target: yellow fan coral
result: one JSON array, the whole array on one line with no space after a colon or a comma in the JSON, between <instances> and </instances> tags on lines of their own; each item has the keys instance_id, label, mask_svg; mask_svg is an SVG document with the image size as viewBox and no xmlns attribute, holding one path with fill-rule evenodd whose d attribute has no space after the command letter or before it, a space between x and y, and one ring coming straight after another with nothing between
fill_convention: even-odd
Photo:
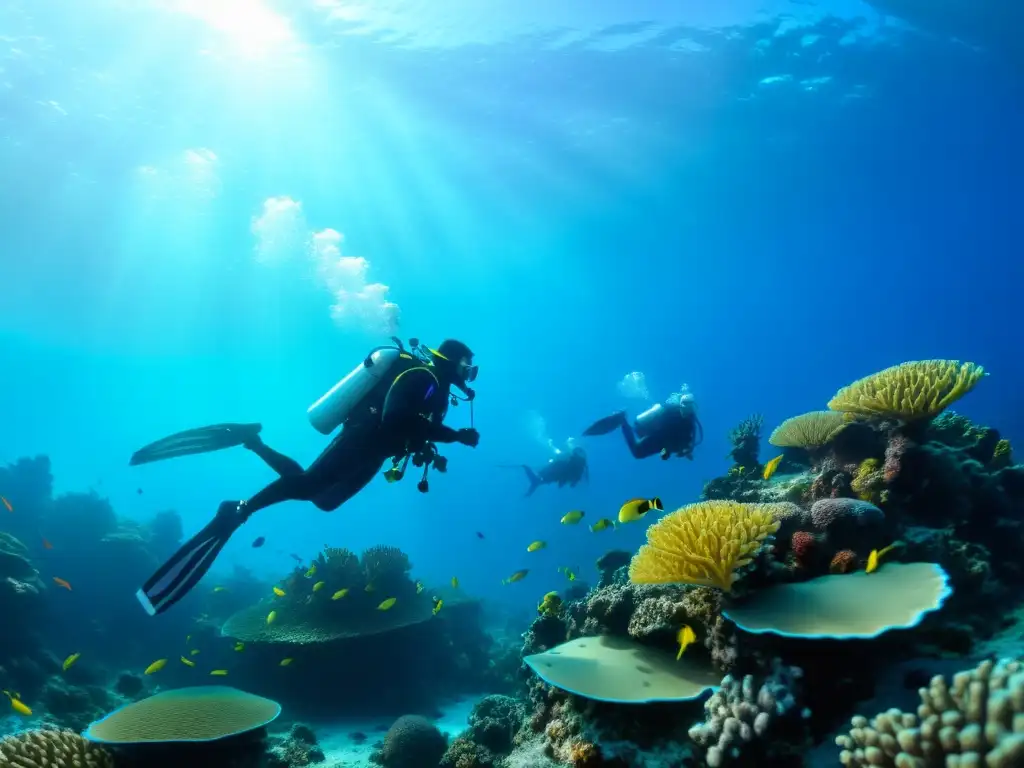
<instances>
[{"instance_id":1,"label":"yellow fan coral","mask_svg":"<svg viewBox=\"0 0 1024 768\"><path fill-rule=\"evenodd\" d=\"M685 583L719 588L729 592L736 578L736 570L750 563L765 538L776 531L780 524L765 505L722 501L707 501L686 506L666 516L647 529L647 542L631 560L629 570L630 580L636 583Z\"/></svg>"},{"instance_id":2,"label":"yellow fan coral","mask_svg":"<svg viewBox=\"0 0 1024 768\"><path fill-rule=\"evenodd\" d=\"M842 413L838 413L834 411L814 411L789 418L774 430L769 439L770 444L781 447L815 448L824 445L834 435L837 430L845 425L846 420Z\"/></svg>"},{"instance_id":3,"label":"yellow fan coral","mask_svg":"<svg viewBox=\"0 0 1024 768\"><path fill-rule=\"evenodd\" d=\"M986 373L982 367L973 363L953 360L927 360L906 362L861 379L839 390L827 406L834 411L877 417L899 418L907 421L935 416L972 389Z\"/></svg>"}]
</instances>

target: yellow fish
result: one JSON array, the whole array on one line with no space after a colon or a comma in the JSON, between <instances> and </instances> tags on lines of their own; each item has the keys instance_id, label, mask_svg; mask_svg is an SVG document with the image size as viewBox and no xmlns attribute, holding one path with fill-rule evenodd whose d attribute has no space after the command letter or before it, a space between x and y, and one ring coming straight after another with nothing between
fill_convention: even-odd
<instances>
[{"instance_id":1,"label":"yellow fish","mask_svg":"<svg viewBox=\"0 0 1024 768\"><path fill-rule=\"evenodd\" d=\"M283 667L289 666L293 661L293 658L285 658L280 661L279 665Z\"/></svg>"},{"instance_id":2,"label":"yellow fish","mask_svg":"<svg viewBox=\"0 0 1024 768\"><path fill-rule=\"evenodd\" d=\"M237 642L234 646L234 651L239 652L243 650L245 646L243 642Z\"/></svg>"},{"instance_id":3,"label":"yellow fish","mask_svg":"<svg viewBox=\"0 0 1024 768\"><path fill-rule=\"evenodd\" d=\"M375 587L372 583L368 583L364 588L364 592L371 593L375 591Z\"/></svg>"},{"instance_id":4,"label":"yellow fish","mask_svg":"<svg viewBox=\"0 0 1024 768\"><path fill-rule=\"evenodd\" d=\"M457 577L452 577L451 582L451 586L456 589L459 587L459 581Z\"/></svg>"},{"instance_id":5,"label":"yellow fish","mask_svg":"<svg viewBox=\"0 0 1024 768\"><path fill-rule=\"evenodd\" d=\"M193 649L190 653L190 655L194 656L199 654L201 650L197 649Z\"/></svg>"},{"instance_id":6,"label":"yellow fish","mask_svg":"<svg viewBox=\"0 0 1024 768\"><path fill-rule=\"evenodd\" d=\"M332 596L331 600L336 600L340 599L344 597L348 594L349 590L348 588L344 588L335 592Z\"/></svg>"},{"instance_id":7,"label":"yellow fish","mask_svg":"<svg viewBox=\"0 0 1024 768\"><path fill-rule=\"evenodd\" d=\"M383 611L389 610L397 601L397 599L393 597L384 600L378 605L377 609Z\"/></svg>"},{"instance_id":8,"label":"yellow fish","mask_svg":"<svg viewBox=\"0 0 1024 768\"><path fill-rule=\"evenodd\" d=\"M417 581L415 582L416 590L416 594L421 594L424 590L424 586L422 582L421 581Z\"/></svg>"},{"instance_id":9,"label":"yellow fish","mask_svg":"<svg viewBox=\"0 0 1024 768\"><path fill-rule=\"evenodd\" d=\"M224 591L226 591L227 588L223 586L218 585L213 588L212 592L214 593L218 593Z\"/></svg>"},{"instance_id":10,"label":"yellow fish","mask_svg":"<svg viewBox=\"0 0 1024 768\"><path fill-rule=\"evenodd\" d=\"M501 582L504 584L513 583L520 581L525 578L529 572L528 568L514 572L511 576Z\"/></svg>"},{"instance_id":11,"label":"yellow fish","mask_svg":"<svg viewBox=\"0 0 1024 768\"><path fill-rule=\"evenodd\" d=\"M762 475L763 479L767 481L774 475L784 456L781 454L767 462L764 466Z\"/></svg>"},{"instance_id":12,"label":"yellow fish","mask_svg":"<svg viewBox=\"0 0 1024 768\"><path fill-rule=\"evenodd\" d=\"M167 659L158 659L152 663L145 669L144 674L146 675L150 675L162 669L167 663Z\"/></svg>"},{"instance_id":13,"label":"yellow fish","mask_svg":"<svg viewBox=\"0 0 1024 768\"><path fill-rule=\"evenodd\" d=\"M435 596L432 599L433 603L432 614L436 616L441 609L443 605L443 600Z\"/></svg>"},{"instance_id":14,"label":"yellow fish","mask_svg":"<svg viewBox=\"0 0 1024 768\"><path fill-rule=\"evenodd\" d=\"M871 573L879 568L881 558L897 546L898 546L899 542L895 542L880 550L872 550L868 558L866 569L866 573Z\"/></svg>"},{"instance_id":15,"label":"yellow fish","mask_svg":"<svg viewBox=\"0 0 1024 768\"><path fill-rule=\"evenodd\" d=\"M576 575L574 571L567 567L563 569L563 571L569 581L576 581Z\"/></svg>"},{"instance_id":16,"label":"yellow fish","mask_svg":"<svg viewBox=\"0 0 1024 768\"><path fill-rule=\"evenodd\" d=\"M191 639L191 635L186 635L185 641L187 645L189 643Z\"/></svg>"},{"instance_id":17,"label":"yellow fish","mask_svg":"<svg viewBox=\"0 0 1024 768\"><path fill-rule=\"evenodd\" d=\"M315 563L304 573L305 578L312 578L316 573L317 571Z\"/></svg>"},{"instance_id":18,"label":"yellow fish","mask_svg":"<svg viewBox=\"0 0 1024 768\"><path fill-rule=\"evenodd\" d=\"M618 515L618 520L621 524L640 520L650 509L660 510L664 509L661 499L658 496L651 499L643 499L637 498L626 502L620 509Z\"/></svg>"},{"instance_id":19,"label":"yellow fish","mask_svg":"<svg viewBox=\"0 0 1024 768\"><path fill-rule=\"evenodd\" d=\"M527 551L532 553L540 550L546 548L547 545L546 542L538 540L533 542L527 547Z\"/></svg>"},{"instance_id":20,"label":"yellow fish","mask_svg":"<svg viewBox=\"0 0 1024 768\"><path fill-rule=\"evenodd\" d=\"M62 666L64 671L66 671L77 661L81 654L77 652L68 656L64 661Z\"/></svg>"},{"instance_id":21,"label":"yellow fish","mask_svg":"<svg viewBox=\"0 0 1024 768\"><path fill-rule=\"evenodd\" d=\"M560 521L562 524L569 525L578 523L585 515L584 511L573 510L563 516Z\"/></svg>"},{"instance_id":22,"label":"yellow fish","mask_svg":"<svg viewBox=\"0 0 1024 768\"><path fill-rule=\"evenodd\" d=\"M226 676L228 673L228 671L223 669L216 670L212 670L210 673L211 676Z\"/></svg>"},{"instance_id":23,"label":"yellow fish","mask_svg":"<svg viewBox=\"0 0 1024 768\"><path fill-rule=\"evenodd\" d=\"M20 700L17 694L13 694L5 690L3 693L8 696L13 710L19 714L26 716L32 716L32 710Z\"/></svg>"},{"instance_id":24,"label":"yellow fish","mask_svg":"<svg viewBox=\"0 0 1024 768\"><path fill-rule=\"evenodd\" d=\"M690 625L683 625L679 631L678 631L676 639L679 644L679 650L677 654L677 660L679 660L688 646L696 641L696 636Z\"/></svg>"},{"instance_id":25,"label":"yellow fish","mask_svg":"<svg viewBox=\"0 0 1024 768\"><path fill-rule=\"evenodd\" d=\"M597 532L605 530L614 527L614 522L606 518L602 518L589 527L592 532Z\"/></svg>"},{"instance_id":26,"label":"yellow fish","mask_svg":"<svg viewBox=\"0 0 1024 768\"><path fill-rule=\"evenodd\" d=\"M269 625L275 621L277 616L276 611L271 611L266 618L266 624Z\"/></svg>"},{"instance_id":27,"label":"yellow fish","mask_svg":"<svg viewBox=\"0 0 1024 768\"><path fill-rule=\"evenodd\" d=\"M181 658L180 656L180 661L187 666L191 667L195 667L195 662L183 656Z\"/></svg>"},{"instance_id":28,"label":"yellow fish","mask_svg":"<svg viewBox=\"0 0 1024 768\"><path fill-rule=\"evenodd\" d=\"M315 592L319 591L321 589L325 586L325 582L323 581L319 581L313 585L312 591Z\"/></svg>"},{"instance_id":29,"label":"yellow fish","mask_svg":"<svg viewBox=\"0 0 1024 768\"><path fill-rule=\"evenodd\" d=\"M286 594L285 590L277 586L273 586L273 592L276 596L281 597L285 596Z\"/></svg>"}]
</instances>

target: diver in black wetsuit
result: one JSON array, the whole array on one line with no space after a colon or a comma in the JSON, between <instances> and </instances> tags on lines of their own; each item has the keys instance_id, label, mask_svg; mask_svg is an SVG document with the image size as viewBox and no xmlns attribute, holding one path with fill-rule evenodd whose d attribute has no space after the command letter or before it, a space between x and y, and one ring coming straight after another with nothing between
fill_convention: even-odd
<instances>
[{"instance_id":1,"label":"diver in black wetsuit","mask_svg":"<svg viewBox=\"0 0 1024 768\"><path fill-rule=\"evenodd\" d=\"M703 429L697 417L693 397L688 393L675 393L664 402L656 405L639 415L631 426L624 410L617 412L596 422L583 432L584 436L605 435L619 428L630 451L634 458L641 459L656 455L665 460L674 455L693 459L693 449L703 440Z\"/></svg>"},{"instance_id":2,"label":"diver in black wetsuit","mask_svg":"<svg viewBox=\"0 0 1024 768\"><path fill-rule=\"evenodd\" d=\"M464 343L448 339L431 353L431 362L403 353L380 386L375 388L345 417L343 429L307 469L266 445L259 437L259 425L220 425L205 429L212 439L231 440L220 444L209 443L206 451L242 444L266 462L280 477L247 500L222 502L213 521L189 541L147 581L136 597L151 615L162 613L186 595L202 578L232 534L255 512L286 500L308 500L324 511L334 510L365 487L390 457L395 466L385 474L389 481L402 477L397 464L411 457L415 464L444 468L444 459L437 455L434 443L459 443L476 448L480 434L473 428L455 430L442 424L452 397L451 386L459 387L472 399L467 383L475 379L478 368L472 364L473 353ZM140 459L132 458L135 463L202 451L190 443L184 450L181 436L204 432L193 430L166 439L179 441L156 456ZM426 479L419 488L426 491Z\"/></svg>"}]
</instances>

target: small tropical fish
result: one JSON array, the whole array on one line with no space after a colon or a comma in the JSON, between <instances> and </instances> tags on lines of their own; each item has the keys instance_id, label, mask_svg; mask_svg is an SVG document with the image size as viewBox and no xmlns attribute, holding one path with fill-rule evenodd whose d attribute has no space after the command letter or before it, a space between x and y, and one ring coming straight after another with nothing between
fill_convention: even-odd
<instances>
[{"instance_id":1,"label":"small tropical fish","mask_svg":"<svg viewBox=\"0 0 1024 768\"><path fill-rule=\"evenodd\" d=\"M304 573L305 578L311 578L317 573L316 565L312 564L308 570Z\"/></svg>"},{"instance_id":2,"label":"small tropical fish","mask_svg":"<svg viewBox=\"0 0 1024 768\"><path fill-rule=\"evenodd\" d=\"M52 543L47 540L46 538L42 538L42 544L44 548L45 549L50 550L54 549Z\"/></svg>"},{"instance_id":3,"label":"small tropical fish","mask_svg":"<svg viewBox=\"0 0 1024 768\"><path fill-rule=\"evenodd\" d=\"M443 600L435 596L432 599L433 606L432 610L432 614L436 616L442 608L443 604Z\"/></svg>"},{"instance_id":4,"label":"small tropical fish","mask_svg":"<svg viewBox=\"0 0 1024 768\"><path fill-rule=\"evenodd\" d=\"M212 670L210 673L211 676L228 676L228 671L224 669L218 669L216 670Z\"/></svg>"},{"instance_id":5,"label":"small tropical fish","mask_svg":"<svg viewBox=\"0 0 1024 768\"><path fill-rule=\"evenodd\" d=\"M7 508L8 512L14 512L13 507L9 501L4 497L0 495L0 501L2 501L3 505Z\"/></svg>"},{"instance_id":6,"label":"small tropical fish","mask_svg":"<svg viewBox=\"0 0 1024 768\"><path fill-rule=\"evenodd\" d=\"M4 690L3 693L8 696L14 711L24 716L32 716L32 710L20 700L18 694L12 694L11 692Z\"/></svg>"},{"instance_id":7,"label":"small tropical fish","mask_svg":"<svg viewBox=\"0 0 1024 768\"><path fill-rule=\"evenodd\" d=\"M190 651L190 656L195 656L200 654L200 650L198 649L194 649Z\"/></svg>"},{"instance_id":8,"label":"small tropical fish","mask_svg":"<svg viewBox=\"0 0 1024 768\"><path fill-rule=\"evenodd\" d=\"M279 664L280 666L284 667L288 666L293 662L293 658L288 658L282 659Z\"/></svg>"},{"instance_id":9,"label":"small tropical fish","mask_svg":"<svg viewBox=\"0 0 1024 768\"><path fill-rule=\"evenodd\" d=\"M586 514L582 511L578 510L573 510L564 515L561 519L561 524L569 525L578 523Z\"/></svg>"},{"instance_id":10,"label":"small tropical fish","mask_svg":"<svg viewBox=\"0 0 1024 768\"><path fill-rule=\"evenodd\" d=\"M679 650L677 654L677 660L679 660L688 646L696 640L696 636L692 628L688 625L683 625L678 632L676 638L679 645Z\"/></svg>"},{"instance_id":11,"label":"small tropical fish","mask_svg":"<svg viewBox=\"0 0 1024 768\"><path fill-rule=\"evenodd\" d=\"M397 601L397 599L393 597L384 600L378 605L377 609L383 611L389 610Z\"/></svg>"},{"instance_id":12,"label":"small tropical fish","mask_svg":"<svg viewBox=\"0 0 1024 768\"><path fill-rule=\"evenodd\" d=\"M364 592L371 593L375 591L375 587L372 583L368 583L364 588Z\"/></svg>"},{"instance_id":13,"label":"small tropical fish","mask_svg":"<svg viewBox=\"0 0 1024 768\"><path fill-rule=\"evenodd\" d=\"M325 582L323 581L317 581L313 586L312 591L315 592L319 591L321 589L325 586Z\"/></svg>"},{"instance_id":14,"label":"small tropical fish","mask_svg":"<svg viewBox=\"0 0 1024 768\"><path fill-rule=\"evenodd\" d=\"M152 663L145 669L144 674L149 675L154 674L154 673L163 669L167 662L167 659L158 659Z\"/></svg>"},{"instance_id":15,"label":"small tropical fish","mask_svg":"<svg viewBox=\"0 0 1024 768\"><path fill-rule=\"evenodd\" d=\"M61 578L57 577L53 577L53 581L59 586L64 588L72 592L72 587L69 582Z\"/></svg>"},{"instance_id":16,"label":"small tropical fish","mask_svg":"<svg viewBox=\"0 0 1024 768\"><path fill-rule=\"evenodd\" d=\"M545 541L537 540L528 545L527 551L532 553L540 550L546 548L547 545Z\"/></svg>"},{"instance_id":17,"label":"small tropical fish","mask_svg":"<svg viewBox=\"0 0 1024 768\"><path fill-rule=\"evenodd\" d=\"M459 588L459 582L458 578L453 576L450 583L451 583L452 588L456 588L455 589Z\"/></svg>"},{"instance_id":18,"label":"small tropical fish","mask_svg":"<svg viewBox=\"0 0 1024 768\"><path fill-rule=\"evenodd\" d=\"M140 488L137 488L137 495L141 495L143 494L143 490L140 486Z\"/></svg>"},{"instance_id":19,"label":"small tropical fish","mask_svg":"<svg viewBox=\"0 0 1024 768\"><path fill-rule=\"evenodd\" d=\"M277 616L276 611L271 611L266 618L266 624L269 625L275 621Z\"/></svg>"},{"instance_id":20,"label":"small tropical fish","mask_svg":"<svg viewBox=\"0 0 1024 768\"><path fill-rule=\"evenodd\" d=\"M618 515L618 520L621 524L640 520L650 509L660 510L664 509L660 497L655 497L651 499L643 499L637 498L626 502L620 509Z\"/></svg>"},{"instance_id":21,"label":"small tropical fish","mask_svg":"<svg viewBox=\"0 0 1024 768\"><path fill-rule=\"evenodd\" d=\"M62 665L63 670L66 671L77 661L81 654L77 652L68 656L64 661Z\"/></svg>"},{"instance_id":22,"label":"small tropical fish","mask_svg":"<svg viewBox=\"0 0 1024 768\"><path fill-rule=\"evenodd\" d=\"M302 562L302 558L298 555L294 553L290 553L290 557L300 563Z\"/></svg>"},{"instance_id":23,"label":"small tropical fish","mask_svg":"<svg viewBox=\"0 0 1024 768\"><path fill-rule=\"evenodd\" d=\"M765 481L770 480L776 471L785 455L780 454L766 463L763 469L762 476Z\"/></svg>"},{"instance_id":24,"label":"small tropical fish","mask_svg":"<svg viewBox=\"0 0 1024 768\"><path fill-rule=\"evenodd\" d=\"M340 599L344 597L348 594L349 590L348 588L344 588L335 592L332 596L331 600L336 600Z\"/></svg>"},{"instance_id":25,"label":"small tropical fish","mask_svg":"<svg viewBox=\"0 0 1024 768\"><path fill-rule=\"evenodd\" d=\"M895 542L880 550L872 550L869 555L867 565L865 569L866 573L871 573L878 569L881 558L897 546L898 546L899 542Z\"/></svg>"},{"instance_id":26,"label":"small tropical fish","mask_svg":"<svg viewBox=\"0 0 1024 768\"><path fill-rule=\"evenodd\" d=\"M243 642L236 642L234 646L234 651L239 652L244 650L245 646Z\"/></svg>"},{"instance_id":27,"label":"small tropical fish","mask_svg":"<svg viewBox=\"0 0 1024 768\"><path fill-rule=\"evenodd\" d=\"M417 581L415 582L416 590L416 594L420 594L424 591L425 587L421 581Z\"/></svg>"},{"instance_id":28,"label":"small tropical fish","mask_svg":"<svg viewBox=\"0 0 1024 768\"><path fill-rule=\"evenodd\" d=\"M191 640L191 635L189 634L190 635L186 635L185 641L187 645Z\"/></svg>"},{"instance_id":29,"label":"small tropical fish","mask_svg":"<svg viewBox=\"0 0 1024 768\"><path fill-rule=\"evenodd\" d=\"M286 595L285 590L277 586L274 586L272 592L278 597L282 597Z\"/></svg>"},{"instance_id":30,"label":"small tropical fish","mask_svg":"<svg viewBox=\"0 0 1024 768\"><path fill-rule=\"evenodd\" d=\"M195 667L195 662L183 656L180 657L180 661L187 666L191 667Z\"/></svg>"},{"instance_id":31,"label":"small tropical fish","mask_svg":"<svg viewBox=\"0 0 1024 768\"><path fill-rule=\"evenodd\" d=\"M486 538L485 537L483 533L478 531L476 533L477 538L482 539Z\"/></svg>"},{"instance_id":32,"label":"small tropical fish","mask_svg":"<svg viewBox=\"0 0 1024 768\"><path fill-rule=\"evenodd\" d=\"M576 576L574 570L568 567L562 567L561 565L558 569L559 572L564 573L569 581L576 581Z\"/></svg>"},{"instance_id":33,"label":"small tropical fish","mask_svg":"<svg viewBox=\"0 0 1024 768\"><path fill-rule=\"evenodd\" d=\"M513 573L511 576L503 580L502 584L514 583L520 581L525 578L529 571L528 569L523 569Z\"/></svg>"},{"instance_id":34,"label":"small tropical fish","mask_svg":"<svg viewBox=\"0 0 1024 768\"><path fill-rule=\"evenodd\" d=\"M607 518L602 518L589 527L592 532L599 532L614 527L614 522Z\"/></svg>"},{"instance_id":35,"label":"small tropical fish","mask_svg":"<svg viewBox=\"0 0 1024 768\"><path fill-rule=\"evenodd\" d=\"M222 592L227 590L227 588L223 586L219 585L214 587L212 591L213 593L217 593Z\"/></svg>"},{"instance_id":36,"label":"small tropical fish","mask_svg":"<svg viewBox=\"0 0 1024 768\"><path fill-rule=\"evenodd\" d=\"M264 545L266 540L264 536L258 536L253 542L251 546L254 548L259 548Z\"/></svg>"}]
</instances>

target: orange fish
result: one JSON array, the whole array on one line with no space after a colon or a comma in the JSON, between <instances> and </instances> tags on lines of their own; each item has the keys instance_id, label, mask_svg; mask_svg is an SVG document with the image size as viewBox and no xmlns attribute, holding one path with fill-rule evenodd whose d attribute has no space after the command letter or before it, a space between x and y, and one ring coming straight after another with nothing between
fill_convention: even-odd
<instances>
[{"instance_id":1,"label":"orange fish","mask_svg":"<svg viewBox=\"0 0 1024 768\"><path fill-rule=\"evenodd\" d=\"M58 585L70 591L73 590L69 582L61 578L57 577L53 577L53 581Z\"/></svg>"},{"instance_id":2,"label":"orange fish","mask_svg":"<svg viewBox=\"0 0 1024 768\"><path fill-rule=\"evenodd\" d=\"M53 549L53 545L47 539L43 538L42 541L43 547L48 550L49 550Z\"/></svg>"},{"instance_id":3,"label":"orange fish","mask_svg":"<svg viewBox=\"0 0 1024 768\"><path fill-rule=\"evenodd\" d=\"M0 500L9 512L14 512L13 507L9 501L4 497L0 495Z\"/></svg>"}]
</instances>

